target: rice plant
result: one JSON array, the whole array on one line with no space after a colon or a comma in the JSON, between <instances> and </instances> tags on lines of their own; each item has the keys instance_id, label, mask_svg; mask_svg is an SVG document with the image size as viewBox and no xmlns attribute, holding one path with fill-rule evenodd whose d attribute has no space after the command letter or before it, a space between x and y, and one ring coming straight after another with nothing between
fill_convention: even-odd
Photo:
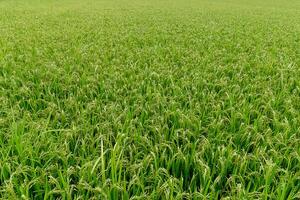
<instances>
[{"instance_id":1,"label":"rice plant","mask_svg":"<svg viewBox=\"0 0 300 200\"><path fill-rule=\"evenodd\" d=\"M300 25L300 2L296 0L279 0L254 1L236 0L151 0L1 0L0 5L0 199L7 199L173 199L300 199Z\"/></svg>"}]
</instances>

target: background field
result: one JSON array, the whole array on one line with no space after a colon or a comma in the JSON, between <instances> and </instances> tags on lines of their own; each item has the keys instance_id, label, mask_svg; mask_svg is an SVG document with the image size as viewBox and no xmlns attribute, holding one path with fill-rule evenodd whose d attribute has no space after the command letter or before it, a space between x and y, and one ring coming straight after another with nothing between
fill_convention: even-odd
<instances>
[{"instance_id":1,"label":"background field","mask_svg":"<svg viewBox=\"0 0 300 200\"><path fill-rule=\"evenodd\" d=\"M206 199L300 199L300 0L267 0L262 1L230 0L160 0L85 0L0 0L0 198L5 199Z\"/></svg>"}]
</instances>

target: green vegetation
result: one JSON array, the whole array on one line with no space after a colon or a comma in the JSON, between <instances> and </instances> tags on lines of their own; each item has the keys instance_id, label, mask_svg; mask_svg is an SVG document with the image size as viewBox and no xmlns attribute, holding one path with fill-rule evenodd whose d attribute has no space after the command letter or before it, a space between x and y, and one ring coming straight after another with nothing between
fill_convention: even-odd
<instances>
[{"instance_id":1,"label":"green vegetation","mask_svg":"<svg viewBox=\"0 0 300 200\"><path fill-rule=\"evenodd\" d=\"M300 2L296 0L255 0L250 2L245 0L45 0L0 0L0 199L227 199L300 199Z\"/></svg>"}]
</instances>

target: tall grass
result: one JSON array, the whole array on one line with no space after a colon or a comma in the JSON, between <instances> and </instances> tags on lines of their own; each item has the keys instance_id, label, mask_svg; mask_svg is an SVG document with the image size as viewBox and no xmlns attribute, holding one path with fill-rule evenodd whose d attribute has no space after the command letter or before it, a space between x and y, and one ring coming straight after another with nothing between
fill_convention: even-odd
<instances>
[{"instance_id":1,"label":"tall grass","mask_svg":"<svg viewBox=\"0 0 300 200\"><path fill-rule=\"evenodd\" d=\"M169 1L123 0L106 1L34 0L2 0L0 4L0 197L4 199L282 199L300 199L300 111L300 56L300 5L298 1L255 1L251 2L232 0Z\"/></svg>"}]
</instances>

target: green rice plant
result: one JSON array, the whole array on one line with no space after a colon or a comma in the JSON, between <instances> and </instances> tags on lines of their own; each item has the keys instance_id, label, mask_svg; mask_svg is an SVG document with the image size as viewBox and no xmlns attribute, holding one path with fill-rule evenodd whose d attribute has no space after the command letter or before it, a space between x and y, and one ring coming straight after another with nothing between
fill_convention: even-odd
<instances>
[{"instance_id":1,"label":"green rice plant","mask_svg":"<svg viewBox=\"0 0 300 200\"><path fill-rule=\"evenodd\" d=\"M286 1L280 0L252 1L238 0L155 0L151 1L141 0L83 0L1 0L0 5L0 199L166 199L300 199L300 137L300 79L300 27L299 2L295 0Z\"/></svg>"}]
</instances>

